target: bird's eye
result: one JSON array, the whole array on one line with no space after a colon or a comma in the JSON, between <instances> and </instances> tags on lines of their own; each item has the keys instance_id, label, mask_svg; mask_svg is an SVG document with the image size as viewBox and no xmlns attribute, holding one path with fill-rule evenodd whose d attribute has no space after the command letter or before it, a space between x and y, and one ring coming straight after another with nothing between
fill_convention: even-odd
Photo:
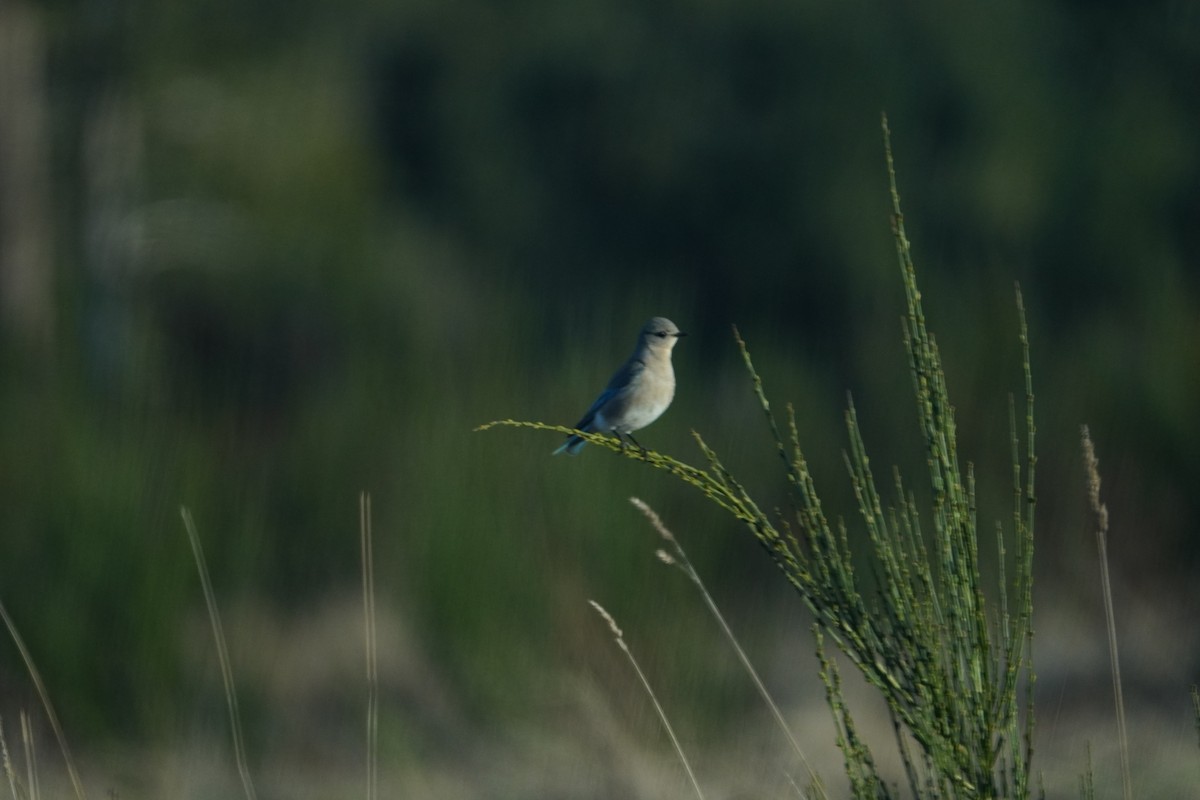
<instances>
[{"instance_id":1,"label":"bird's eye","mask_svg":"<svg viewBox=\"0 0 1200 800\"><path fill-rule=\"evenodd\" d=\"M654 334L660 338L664 338L668 335L663 331L659 331Z\"/></svg>"}]
</instances>

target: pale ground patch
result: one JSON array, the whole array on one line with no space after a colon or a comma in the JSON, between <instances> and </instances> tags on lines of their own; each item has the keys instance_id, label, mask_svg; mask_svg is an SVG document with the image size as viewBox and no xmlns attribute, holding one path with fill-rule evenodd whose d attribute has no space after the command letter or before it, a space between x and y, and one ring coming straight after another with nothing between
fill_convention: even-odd
<instances>
[{"instance_id":1,"label":"pale ground patch","mask_svg":"<svg viewBox=\"0 0 1200 800\"><path fill-rule=\"evenodd\" d=\"M629 719L630 697L609 697L592 678L549 669L534 719L487 729L468 721L396 609L381 607L378 630L381 685L379 777L382 798L597 798L689 798L695 796L651 709ZM364 676L361 614L355 598L345 598L300 619L278 620L253 610L235 609L225 618L238 683L266 720L246 729L255 784L261 800L364 798ZM1076 796L1091 743L1099 798L1119 796L1119 764L1102 627L1064 611L1039 616L1037 634L1039 730L1035 762L1051 798ZM1200 798L1200 751L1188 694L1200 632L1144 608L1125 614L1124 657L1135 792L1142 798ZM197 679L206 687L191 699L206 706L196 723L173 740L142 750L75 748L90 797L207 799L243 796L223 723L224 705L203 619L191 631ZM767 712L749 708L715 741L702 748L688 730L678 731L708 798L794 798L808 778ZM775 650L758 664L806 753L834 797L845 797L847 789L808 635L802 628L779 638ZM843 672L852 709L885 774L901 779L885 709L848 668ZM38 750L43 798L71 798L53 742L46 738ZM641 692L630 674L626 691Z\"/></svg>"}]
</instances>

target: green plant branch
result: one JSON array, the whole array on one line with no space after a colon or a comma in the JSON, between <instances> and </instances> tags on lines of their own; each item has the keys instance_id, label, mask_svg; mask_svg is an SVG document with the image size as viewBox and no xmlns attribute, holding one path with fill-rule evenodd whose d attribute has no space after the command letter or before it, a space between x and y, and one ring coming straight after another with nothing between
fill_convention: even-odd
<instances>
[{"instance_id":1,"label":"green plant branch","mask_svg":"<svg viewBox=\"0 0 1200 800\"><path fill-rule=\"evenodd\" d=\"M569 434L667 472L692 485L747 526L815 617L821 671L855 797L888 797L866 743L857 735L842 696L835 663L822 649L828 637L884 699L905 743L909 736L920 750L920 758L906 758L910 784L921 784L930 796L961 798L1028 797L1034 719L1032 703L1032 566L1034 507L1035 429L1028 334L1020 291L1015 296L1025 383L1024 460L1014 404L1010 404L1014 505L1010 531L997 525L997 551L1003 563L1011 537L1015 566L1010 573L1002 563L996 601L990 604L980 569L976 478L973 464L959 462L956 420L937 343L928 327L900 202L886 116L882 122L895 245L905 296L902 332L931 488L932 508L922 511L894 468L895 501L889 506L879 491L853 401L844 415L849 444L844 460L867 542L866 565L878 584L869 604L860 587L848 526L841 518L831 522L824 509L801 444L793 407L787 406L785 441L746 343L736 328L732 332L783 466L796 521L774 523L698 434L694 435L708 466L696 467L654 451L630 448L611 437L543 423L502 420L480 427L512 426ZM1026 693L1025 726L1021 730L1018 693L1023 680Z\"/></svg>"}]
</instances>

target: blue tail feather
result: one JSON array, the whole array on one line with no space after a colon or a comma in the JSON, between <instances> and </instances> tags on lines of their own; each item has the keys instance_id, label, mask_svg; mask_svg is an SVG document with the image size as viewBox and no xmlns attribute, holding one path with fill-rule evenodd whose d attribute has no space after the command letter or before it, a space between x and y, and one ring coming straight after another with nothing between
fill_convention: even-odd
<instances>
[{"instance_id":1,"label":"blue tail feather","mask_svg":"<svg viewBox=\"0 0 1200 800\"><path fill-rule=\"evenodd\" d=\"M582 448L588 442L578 435L571 435L565 440L563 444L554 451L552 455L557 455L565 452L570 455L577 455Z\"/></svg>"}]
</instances>

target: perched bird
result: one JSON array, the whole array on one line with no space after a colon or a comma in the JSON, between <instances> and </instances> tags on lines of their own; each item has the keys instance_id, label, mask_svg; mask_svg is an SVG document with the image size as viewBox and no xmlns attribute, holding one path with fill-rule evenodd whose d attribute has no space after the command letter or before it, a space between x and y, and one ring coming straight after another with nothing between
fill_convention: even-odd
<instances>
[{"instance_id":1,"label":"perched bird","mask_svg":"<svg viewBox=\"0 0 1200 800\"><path fill-rule=\"evenodd\" d=\"M624 436L641 448L631 434L655 421L672 402L676 384L670 355L679 337L686 335L671 321L663 317L655 317L647 321L640 331L636 348L630 357L615 373L604 390L574 427L580 431L613 433L624 445ZM554 453L577 454L586 443L579 435L571 435Z\"/></svg>"}]
</instances>

